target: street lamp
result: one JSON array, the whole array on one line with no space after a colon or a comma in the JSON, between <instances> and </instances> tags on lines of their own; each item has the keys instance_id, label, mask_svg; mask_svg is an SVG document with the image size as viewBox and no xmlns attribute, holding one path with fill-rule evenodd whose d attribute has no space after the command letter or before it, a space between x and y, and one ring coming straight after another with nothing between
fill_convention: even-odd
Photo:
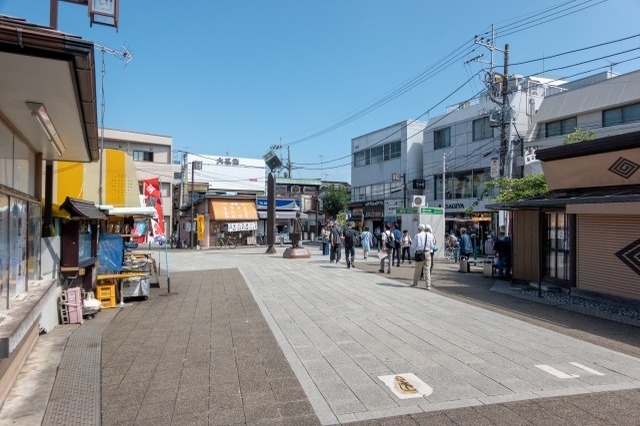
<instances>
[{"instance_id":1,"label":"street lamp","mask_svg":"<svg viewBox=\"0 0 640 426\"><path fill-rule=\"evenodd\" d=\"M202 170L202 161L191 161L191 169L192 173L191 180L191 212L190 235L190 248L193 248L194 244L194 200L195 196L194 189L194 170Z\"/></svg>"}]
</instances>

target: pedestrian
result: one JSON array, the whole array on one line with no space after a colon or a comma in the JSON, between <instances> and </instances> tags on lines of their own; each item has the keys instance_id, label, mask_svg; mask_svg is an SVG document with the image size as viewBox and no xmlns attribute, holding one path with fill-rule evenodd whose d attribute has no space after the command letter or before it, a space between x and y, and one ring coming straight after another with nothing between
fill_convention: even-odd
<instances>
[{"instance_id":1,"label":"pedestrian","mask_svg":"<svg viewBox=\"0 0 640 426\"><path fill-rule=\"evenodd\" d=\"M335 220L332 224L330 232L330 245L331 249L330 260L331 263L339 263L341 258L341 254L343 241L343 230Z\"/></svg>"},{"instance_id":2,"label":"pedestrian","mask_svg":"<svg viewBox=\"0 0 640 426\"><path fill-rule=\"evenodd\" d=\"M446 242L444 242L450 246L448 247L451 247L453 257L453 261L457 263L459 260L459 244L458 239L453 231L447 236L449 237L445 236Z\"/></svg>"},{"instance_id":3,"label":"pedestrian","mask_svg":"<svg viewBox=\"0 0 640 426\"><path fill-rule=\"evenodd\" d=\"M348 224L344 232L344 238L345 256L347 268L351 268L353 266L355 258L355 245L357 238L357 231L354 229L352 224Z\"/></svg>"},{"instance_id":4,"label":"pedestrian","mask_svg":"<svg viewBox=\"0 0 640 426\"><path fill-rule=\"evenodd\" d=\"M327 225L323 227L322 232L322 248L323 256L329 255L329 245L330 231L330 227Z\"/></svg>"},{"instance_id":5,"label":"pedestrian","mask_svg":"<svg viewBox=\"0 0 640 426\"><path fill-rule=\"evenodd\" d=\"M426 279L426 289L431 289L431 274L430 270L431 264L431 258L429 254L433 249L435 244L433 238L433 234L426 232L426 226L423 224L418 224L418 232L412 240L411 250L414 254L415 266L413 278L412 287L417 287L421 274L424 272Z\"/></svg>"},{"instance_id":6,"label":"pedestrian","mask_svg":"<svg viewBox=\"0 0 640 426\"><path fill-rule=\"evenodd\" d=\"M394 237L394 242L392 260L396 262L396 266L399 267L400 265L401 245L402 237L402 233L395 223L391 227L391 231Z\"/></svg>"},{"instance_id":7,"label":"pedestrian","mask_svg":"<svg viewBox=\"0 0 640 426\"><path fill-rule=\"evenodd\" d=\"M410 265L411 263L411 256L410 249L412 241L411 237L407 229L403 230L401 247L402 245L402 263L406 262L405 261L405 254L406 256Z\"/></svg>"},{"instance_id":8,"label":"pedestrian","mask_svg":"<svg viewBox=\"0 0 640 426\"><path fill-rule=\"evenodd\" d=\"M500 238L494 245L495 255L498 259L497 263L499 275L498 278L506 279L510 277L511 273L511 256L512 252L511 241L509 237L504 235L504 233L501 233Z\"/></svg>"},{"instance_id":9,"label":"pedestrian","mask_svg":"<svg viewBox=\"0 0 640 426\"><path fill-rule=\"evenodd\" d=\"M379 272L384 273L384 269L385 259L388 264L387 274L391 274L391 268L393 264L393 260L392 256L394 244L393 239L393 234L390 230L388 225L384 225L384 232L381 233L381 247L379 251L380 263L380 267Z\"/></svg>"},{"instance_id":10,"label":"pedestrian","mask_svg":"<svg viewBox=\"0 0 640 426\"><path fill-rule=\"evenodd\" d=\"M367 260L369 251L371 250L372 236L372 235L367 226L366 227L365 225L364 230L361 234L361 243L363 250L364 256L364 260Z\"/></svg>"},{"instance_id":11,"label":"pedestrian","mask_svg":"<svg viewBox=\"0 0 640 426\"><path fill-rule=\"evenodd\" d=\"M433 237L433 246L430 252L430 263L429 270L431 273L434 265L434 259L433 261L435 246L437 245L437 241L434 234L433 233L431 225L427 224L425 228L426 228L425 231Z\"/></svg>"},{"instance_id":12,"label":"pedestrian","mask_svg":"<svg viewBox=\"0 0 640 426\"><path fill-rule=\"evenodd\" d=\"M493 256L495 250L494 249L495 242L491 233L488 237L484 244L484 249L486 257L487 256Z\"/></svg>"},{"instance_id":13,"label":"pedestrian","mask_svg":"<svg viewBox=\"0 0 640 426\"><path fill-rule=\"evenodd\" d=\"M374 231L374 236L375 246L379 251L381 248L381 246L382 232L380 228L381 227L376 227Z\"/></svg>"},{"instance_id":14,"label":"pedestrian","mask_svg":"<svg viewBox=\"0 0 640 426\"><path fill-rule=\"evenodd\" d=\"M468 260L472 253L473 249L471 239L467 232L466 228L462 227L460 230L461 237L460 235L459 243L460 257Z\"/></svg>"}]
</instances>

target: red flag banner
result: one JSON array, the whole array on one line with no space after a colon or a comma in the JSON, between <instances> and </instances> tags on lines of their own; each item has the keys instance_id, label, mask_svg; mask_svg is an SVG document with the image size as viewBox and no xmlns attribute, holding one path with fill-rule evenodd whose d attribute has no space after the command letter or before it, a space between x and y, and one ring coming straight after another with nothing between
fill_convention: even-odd
<instances>
[{"instance_id":1,"label":"red flag banner","mask_svg":"<svg viewBox=\"0 0 640 426\"><path fill-rule=\"evenodd\" d=\"M162 207L162 196L160 190L160 185L159 178L155 178L151 179L143 180L143 192L146 206L155 207L157 214L151 221L151 234L155 241L166 241L164 227L164 219Z\"/></svg>"}]
</instances>

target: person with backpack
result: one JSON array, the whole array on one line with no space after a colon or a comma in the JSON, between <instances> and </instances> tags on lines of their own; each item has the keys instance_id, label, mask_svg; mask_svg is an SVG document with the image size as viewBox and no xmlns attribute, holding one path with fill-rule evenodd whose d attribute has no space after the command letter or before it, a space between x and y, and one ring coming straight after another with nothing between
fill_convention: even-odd
<instances>
[{"instance_id":1,"label":"person with backpack","mask_svg":"<svg viewBox=\"0 0 640 426\"><path fill-rule=\"evenodd\" d=\"M346 260L347 268L351 268L353 266L355 259L355 245L357 237L357 232L351 223L347 225L347 228L344 232L344 236L345 256Z\"/></svg>"},{"instance_id":2,"label":"person with backpack","mask_svg":"<svg viewBox=\"0 0 640 426\"><path fill-rule=\"evenodd\" d=\"M393 234L393 238L394 244L392 254L392 262L395 261L397 267L400 267L401 247L402 237L402 233L398 227L394 224L395 225L391 225L391 231Z\"/></svg>"},{"instance_id":3,"label":"person with backpack","mask_svg":"<svg viewBox=\"0 0 640 426\"><path fill-rule=\"evenodd\" d=\"M384 273L384 269L385 259L388 264L387 274L391 274L391 267L393 264L393 260L392 256L394 244L394 237L388 225L384 225L384 232L381 233L381 247L379 252L380 262L380 267L379 272Z\"/></svg>"}]
</instances>

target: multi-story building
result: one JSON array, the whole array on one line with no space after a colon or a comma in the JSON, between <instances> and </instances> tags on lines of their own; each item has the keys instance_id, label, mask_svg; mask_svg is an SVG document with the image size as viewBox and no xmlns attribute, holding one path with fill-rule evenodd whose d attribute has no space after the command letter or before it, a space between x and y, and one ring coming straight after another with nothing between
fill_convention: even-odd
<instances>
[{"instance_id":1,"label":"multi-story building","mask_svg":"<svg viewBox=\"0 0 640 426\"><path fill-rule=\"evenodd\" d=\"M162 195L162 202L166 236L169 236L173 222L172 195L173 183L179 181L176 177L176 173L180 171L179 166L172 164L172 137L143 133L105 128L102 134L102 128L98 130L100 141L104 149L115 149L126 152L134 161L139 182L149 179L158 178L160 185L160 191ZM141 185L139 191L141 194Z\"/></svg>"},{"instance_id":2,"label":"multi-story building","mask_svg":"<svg viewBox=\"0 0 640 426\"><path fill-rule=\"evenodd\" d=\"M352 190L351 202L348 207L357 226L366 226L370 229L382 228L384 222L397 222L396 208L410 207L413 195L422 195L424 189L422 142L426 123L417 121L404 121L355 138L351 140L352 160L351 178Z\"/></svg>"},{"instance_id":3,"label":"multi-story building","mask_svg":"<svg viewBox=\"0 0 640 426\"><path fill-rule=\"evenodd\" d=\"M579 129L587 133L592 132L594 137L599 138L634 132L640 130L640 70L622 75L605 72L563 85L567 90L545 98L533 119L524 145L526 150L531 152L535 150L563 145L567 135Z\"/></svg>"}]
</instances>

